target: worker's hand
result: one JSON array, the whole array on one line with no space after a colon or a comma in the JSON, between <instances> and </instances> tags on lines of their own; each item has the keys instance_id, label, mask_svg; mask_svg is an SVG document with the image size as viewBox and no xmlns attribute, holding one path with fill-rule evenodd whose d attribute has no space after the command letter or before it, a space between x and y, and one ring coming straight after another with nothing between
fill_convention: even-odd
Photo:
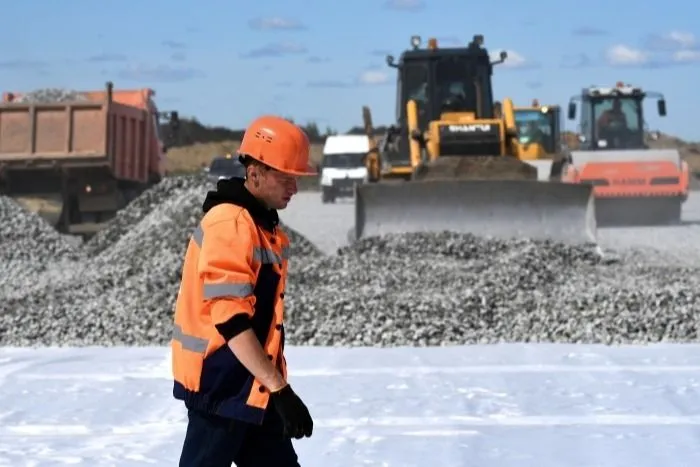
<instances>
[{"instance_id":1,"label":"worker's hand","mask_svg":"<svg viewBox=\"0 0 700 467\"><path fill-rule=\"evenodd\" d=\"M276 392L271 392L271 400L283 423L285 435L297 439L304 437L311 437L313 429L313 421L307 407L292 389L290 385L288 384Z\"/></svg>"}]
</instances>

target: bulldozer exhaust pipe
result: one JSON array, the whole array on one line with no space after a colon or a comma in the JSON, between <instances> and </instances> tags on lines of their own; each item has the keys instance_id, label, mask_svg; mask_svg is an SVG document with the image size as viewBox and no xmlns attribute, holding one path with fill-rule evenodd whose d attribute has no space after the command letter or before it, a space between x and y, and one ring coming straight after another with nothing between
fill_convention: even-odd
<instances>
[{"instance_id":1,"label":"bulldozer exhaust pipe","mask_svg":"<svg viewBox=\"0 0 700 467\"><path fill-rule=\"evenodd\" d=\"M597 243L593 189L591 185L521 180L427 180L408 182L387 182L358 185L355 190L355 221L354 240L394 233L434 232L451 231L504 239L527 238L542 240L549 239L567 243L580 244Z\"/></svg>"}]
</instances>

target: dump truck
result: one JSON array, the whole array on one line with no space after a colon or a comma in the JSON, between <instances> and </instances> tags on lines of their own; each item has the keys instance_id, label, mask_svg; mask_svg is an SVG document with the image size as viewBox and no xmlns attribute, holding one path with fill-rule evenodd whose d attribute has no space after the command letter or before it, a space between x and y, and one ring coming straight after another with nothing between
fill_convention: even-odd
<instances>
[{"instance_id":1,"label":"dump truck","mask_svg":"<svg viewBox=\"0 0 700 467\"><path fill-rule=\"evenodd\" d=\"M515 155L520 159L536 168L538 172L538 179L544 181L560 178L563 165L567 157L561 134L562 120L561 107L557 105L541 105L538 99L533 99L531 105L523 107L514 106L514 117L518 137L515 143Z\"/></svg>"},{"instance_id":2,"label":"dump truck","mask_svg":"<svg viewBox=\"0 0 700 467\"><path fill-rule=\"evenodd\" d=\"M391 56L387 56L387 65L397 70L397 123L390 126L383 138L375 138L371 112L367 106L362 109L365 131L370 140L370 149L365 161L368 169L368 182L355 188L355 226L349 238L356 240L364 237L392 233L450 230L504 238L523 237L585 243L595 241L596 231L592 191L590 185L538 180L538 170L522 159L517 150L518 136L512 99L504 98L498 110L493 98L492 75L493 68L507 59L507 53L501 51L499 59L493 60L483 46L484 36L476 35L465 47L439 48L436 39L430 39L425 49L419 36L411 38L412 49L403 52L398 62Z\"/></svg>"},{"instance_id":3,"label":"dump truck","mask_svg":"<svg viewBox=\"0 0 700 467\"><path fill-rule=\"evenodd\" d=\"M154 101L155 92L151 89L116 90L110 81L103 90L83 92L74 100L47 102L37 102L26 94L5 92L0 107L0 194L13 197L26 208L41 215L60 232L88 237L100 230L123 207L150 186L159 183L165 172L166 139L174 137L178 127L178 112L159 112ZM167 135L161 135L160 122L168 119L170 129Z\"/></svg>"},{"instance_id":4,"label":"dump truck","mask_svg":"<svg viewBox=\"0 0 700 467\"><path fill-rule=\"evenodd\" d=\"M682 206L689 194L690 173L687 163L681 159L679 151L672 149L650 149L643 103L649 97L656 100L658 114L662 117L667 115L666 100L661 93L649 91L618 81L613 87L595 86L583 88L580 94L571 98L568 109L568 119L576 120L578 102L581 107L579 126L579 147L570 152L570 159L564 169L562 179L570 183L590 183L594 188L597 224L602 226L675 224L681 221Z\"/></svg>"}]
</instances>

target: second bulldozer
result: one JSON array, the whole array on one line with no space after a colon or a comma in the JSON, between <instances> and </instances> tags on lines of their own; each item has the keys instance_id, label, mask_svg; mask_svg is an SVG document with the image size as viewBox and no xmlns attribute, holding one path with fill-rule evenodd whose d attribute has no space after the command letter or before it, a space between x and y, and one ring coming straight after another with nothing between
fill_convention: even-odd
<instances>
[{"instance_id":1,"label":"second bulldozer","mask_svg":"<svg viewBox=\"0 0 700 467\"><path fill-rule=\"evenodd\" d=\"M380 142L375 138L371 114L367 107L363 108L364 125L370 140L370 150L366 159L368 182L355 188L356 209L354 239L390 233L452 231L504 238L524 237L580 243L595 242L596 234L592 187L588 185L561 183L556 168L562 164L548 164L553 168L547 176L538 177L538 169L534 160L529 163L525 159L544 157L554 161L558 156L546 154L530 157L524 149L528 145L519 143L513 104L510 99L504 99L500 106L493 101L492 78L493 67L507 59L507 53L501 52L500 59L493 61L483 46L483 36L477 35L466 47L438 48L436 39L430 39L427 48L421 48L421 39L414 35L411 49L403 52L398 63L389 55L386 63L398 71L397 124L391 126Z\"/></svg>"},{"instance_id":2,"label":"second bulldozer","mask_svg":"<svg viewBox=\"0 0 700 467\"><path fill-rule=\"evenodd\" d=\"M556 105L541 105L538 100L533 99L531 106L525 107L514 106L514 118L517 131L517 138L514 149L514 155L538 170L538 180L549 180L553 178L558 178L561 173L563 165L567 159L564 155L564 149L562 145L561 130L562 123L561 108Z\"/></svg>"}]
</instances>

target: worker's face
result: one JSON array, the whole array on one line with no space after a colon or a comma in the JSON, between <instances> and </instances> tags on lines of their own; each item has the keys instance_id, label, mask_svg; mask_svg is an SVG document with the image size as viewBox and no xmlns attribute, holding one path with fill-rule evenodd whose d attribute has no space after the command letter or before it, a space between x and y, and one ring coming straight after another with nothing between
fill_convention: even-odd
<instances>
[{"instance_id":1,"label":"worker's face","mask_svg":"<svg viewBox=\"0 0 700 467\"><path fill-rule=\"evenodd\" d=\"M280 210L286 208L290 200L297 192L297 177L268 168L251 166L249 176L252 180L256 193L254 193L268 208Z\"/></svg>"}]
</instances>

